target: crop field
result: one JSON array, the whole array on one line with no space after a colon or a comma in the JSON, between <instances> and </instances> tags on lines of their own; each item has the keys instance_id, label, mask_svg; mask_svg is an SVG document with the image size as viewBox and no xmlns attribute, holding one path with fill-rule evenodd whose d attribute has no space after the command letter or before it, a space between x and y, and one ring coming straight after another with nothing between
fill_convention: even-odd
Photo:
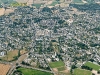
<instances>
[{"instance_id":1,"label":"crop field","mask_svg":"<svg viewBox=\"0 0 100 75\"><path fill-rule=\"evenodd\" d=\"M74 72L74 74L72 75L92 75L91 71L79 69L75 69Z\"/></svg>"},{"instance_id":2,"label":"crop field","mask_svg":"<svg viewBox=\"0 0 100 75\"><path fill-rule=\"evenodd\" d=\"M93 69L98 71L100 68L100 66L95 64L91 62L86 62L84 65L89 67Z\"/></svg>"},{"instance_id":3,"label":"crop field","mask_svg":"<svg viewBox=\"0 0 100 75\"><path fill-rule=\"evenodd\" d=\"M6 75L9 70L11 66L10 65L0 64L0 75Z\"/></svg>"},{"instance_id":4,"label":"crop field","mask_svg":"<svg viewBox=\"0 0 100 75\"><path fill-rule=\"evenodd\" d=\"M48 72L45 72L37 70L24 68L20 67L22 68L18 68L18 72L19 71L24 75L54 75Z\"/></svg>"},{"instance_id":5,"label":"crop field","mask_svg":"<svg viewBox=\"0 0 100 75\"><path fill-rule=\"evenodd\" d=\"M26 3L22 3L14 2L9 5L15 7L22 6L27 6L27 4Z\"/></svg>"}]
</instances>

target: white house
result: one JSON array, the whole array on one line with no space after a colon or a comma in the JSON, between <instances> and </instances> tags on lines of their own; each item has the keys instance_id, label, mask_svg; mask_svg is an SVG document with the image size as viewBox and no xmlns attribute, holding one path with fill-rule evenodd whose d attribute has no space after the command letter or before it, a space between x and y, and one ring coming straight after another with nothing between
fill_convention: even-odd
<instances>
[{"instance_id":1,"label":"white house","mask_svg":"<svg viewBox=\"0 0 100 75\"><path fill-rule=\"evenodd\" d=\"M0 56L2 56L6 55L6 51L1 51L0 54Z\"/></svg>"}]
</instances>

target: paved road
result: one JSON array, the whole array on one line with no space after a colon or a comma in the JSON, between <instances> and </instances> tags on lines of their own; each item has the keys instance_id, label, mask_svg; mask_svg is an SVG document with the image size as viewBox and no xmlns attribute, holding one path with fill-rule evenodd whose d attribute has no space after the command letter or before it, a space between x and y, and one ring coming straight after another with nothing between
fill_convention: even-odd
<instances>
[{"instance_id":1,"label":"paved road","mask_svg":"<svg viewBox=\"0 0 100 75\"><path fill-rule=\"evenodd\" d=\"M47 59L44 53L43 54L44 58L46 61L51 71L54 75L57 75L50 66L48 61L45 59Z\"/></svg>"},{"instance_id":2,"label":"paved road","mask_svg":"<svg viewBox=\"0 0 100 75\"><path fill-rule=\"evenodd\" d=\"M17 61L9 62L0 61L0 63L4 64L8 64L11 65L11 68L7 74L8 75L12 75L17 66L20 66L25 68L29 68L42 71L52 73L54 74L54 72L52 71L45 70L37 68L32 67L30 66L22 65L21 63L26 57L27 59L27 54L23 54L25 55L20 56ZM44 54L44 56L45 56L45 55ZM16 65L17 64L19 65Z\"/></svg>"},{"instance_id":3,"label":"paved road","mask_svg":"<svg viewBox=\"0 0 100 75\"><path fill-rule=\"evenodd\" d=\"M9 75L13 74L13 73L16 68L16 64L21 64L21 63L27 56L27 54L24 54L20 56L17 61L13 61L13 62L9 64L11 64L11 68L8 73L7 75Z\"/></svg>"}]
</instances>

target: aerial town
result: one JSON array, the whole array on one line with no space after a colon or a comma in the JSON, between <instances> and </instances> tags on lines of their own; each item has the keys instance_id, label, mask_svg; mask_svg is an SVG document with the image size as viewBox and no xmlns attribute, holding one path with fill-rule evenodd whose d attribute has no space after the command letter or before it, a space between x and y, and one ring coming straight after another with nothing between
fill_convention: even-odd
<instances>
[{"instance_id":1,"label":"aerial town","mask_svg":"<svg viewBox=\"0 0 100 75\"><path fill-rule=\"evenodd\" d=\"M6 2L3 3L2 0L0 0L1 5L0 8L0 75L100 75L100 0L93 0L93 4L91 0L76 0L76 4L74 0L24 0L20 2L22 0L16 0L19 2L10 4Z\"/></svg>"}]
</instances>

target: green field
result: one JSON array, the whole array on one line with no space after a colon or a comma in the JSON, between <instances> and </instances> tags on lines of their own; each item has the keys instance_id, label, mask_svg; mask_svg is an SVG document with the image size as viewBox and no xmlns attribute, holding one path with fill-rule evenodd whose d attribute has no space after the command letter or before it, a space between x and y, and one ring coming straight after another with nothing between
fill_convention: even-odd
<instances>
[{"instance_id":1,"label":"green field","mask_svg":"<svg viewBox=\"0 0 100 75\"><path fill-rule=\"evenodd\" d=\"M81 1L83 0L73 0L72 3L79 4L85 4ZM86 1L88 4L92 3L96 3L92 0L86 0Z\"/></svg>"},{"instance_id":2,"label":"green field","mask_svg":"<svg viewBox=\"0 0 100 75\"><path fill-rule=\"evenodd\" d=\"M9 5L15 7L22 6L27 6L27 4L26 3L22 3L14 2Z\"/></svg>"},{"instance_id":3,"label":"green field","mask_svg":"<svg viewBox=\"0 0 100 75\"><path fill-rule=\"evenodd\" d=\"M44 4L32 4L32 6L36 6L34 7L39 8L42 7L40 6Z\"/></svg>"},{"instance_id":4,"label":"green field","mask_svg":"<svg viewBox=\"0 0 100 75\"><path fill-rule=\"evenodd\" d=\"M72 4L73 3L83 3L82 0L73 0Z\"/></svg>"},{"instance_id":5,"label":"green field","mask_svg":"<svg viewBox=\"0 0 100 75\"><path fill-rule=\"evenodd\" d=\"M100 66L95 64L91 62L86 62L84 65L94 69L95 70L99 70L100 68Z\"/></svg>"},{"instance_id":6,"label":"green field","mask_svg":"<svg viewBox=\"0 0 100 75\"><path fill-rule=\"evenodd\" d=\"M55 0L52 2L53 3L49 5L51 6L55 6L55 5L60 3L61 2Z\"/></svg>"},{"instance_id":7,"label":"green field","mask_svg":"<svg viewBox=\"0 0 100 75\"><path fill-rule=\"evenodd\" d=\"M59 68L60 67L65 66L64 63L65 62L59 61L55 62L53 62L49 63L51 68Z\"/></svg>"},{"instance_id":8,"label":"green field","mask_svg":"<svg viewBox=\"0 0 100 75\"><path fill-rule=\"evenodd\" d=\"M0 0L0 2L7 3L5 2L9 3L16 2L13 0Z\"/></svg>"},{"instance_id":9,"label":"green field","mask_svg":"<svg viewBox=\"0 0 100 75\"><path fill-rule=\"evenodd\" d=\"M89 3L94 3L94 1L92 0L85 0Z\"/></svg>"},{"instance_id":10,"label":"green field","mask_svg":"<svg viewBox=\"0 0 100 75\"><path fill-rule=\"evenodd\" d=\"M92 75L91 71L79 69L75 69L73 75Z\"/></svg>"},{"instance_id":11,"label":"green field","mask_svg":"<svg viewBox=\"0 0 100 75\"><path fill-rule=\"evenodd\" d=\"M50 73L37 70L30 69L24 68L18 68L18 72L19 71L24 75L54 75Z\"/></svg>"}]
</instances>

